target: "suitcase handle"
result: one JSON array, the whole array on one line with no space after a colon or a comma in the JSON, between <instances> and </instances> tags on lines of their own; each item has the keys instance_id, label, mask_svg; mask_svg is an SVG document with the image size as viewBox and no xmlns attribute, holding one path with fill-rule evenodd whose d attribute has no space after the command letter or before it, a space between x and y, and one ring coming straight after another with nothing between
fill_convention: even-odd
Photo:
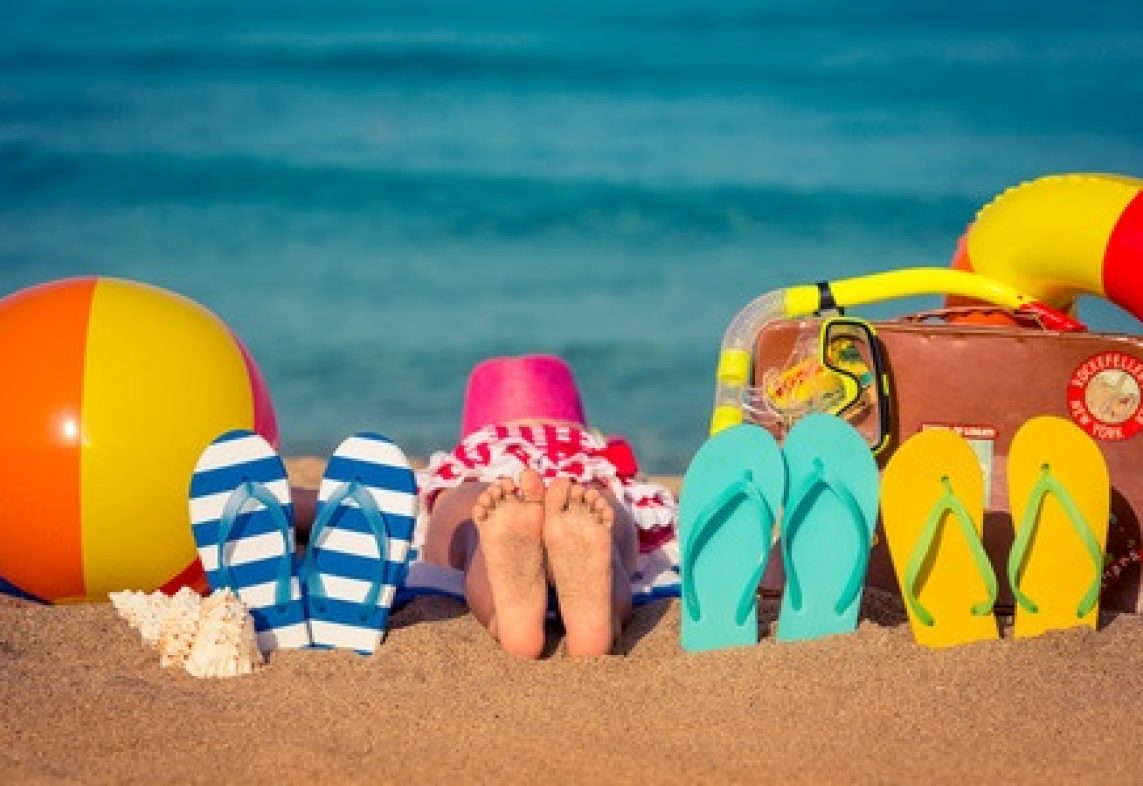
<instances>
[{"instance_id":1,"label":"suitcase handle","mask_svg":"<svg viewBox=\"0 0 1143 786\"><path fill-rule=\"evenodd\" d=\"M1072 325L1060 328L1050 314L1034 309L1019 308L1013 309L985 304L968 306L950 306L918 312L900 317L894 321L917 324L932 321L968 324L985 327L1013 327L1042 330L1063 330L1067 332L1086 332L1086 326L1077 321Z\"/></svg>"}]
</instances>

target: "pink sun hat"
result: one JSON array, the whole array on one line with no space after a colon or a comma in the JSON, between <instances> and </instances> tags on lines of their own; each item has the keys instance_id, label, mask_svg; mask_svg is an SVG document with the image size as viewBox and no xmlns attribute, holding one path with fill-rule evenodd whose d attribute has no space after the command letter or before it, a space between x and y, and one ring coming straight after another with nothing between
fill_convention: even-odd
<instances>
[{"instance_id":1,"label":"pink sun hat","mask_svg":"<svg viewBox=\"0 0 1143 786\"><path fill-rule=\"evenodd\" d=\"M587 426L580 395L571 370L567 363L557 356L537 354L514 357L497 357L484 360L475 366L469 376L464 399L461 429L462 438L485 426L516 420L559 420Z\"/></svg>"}]
</instances>

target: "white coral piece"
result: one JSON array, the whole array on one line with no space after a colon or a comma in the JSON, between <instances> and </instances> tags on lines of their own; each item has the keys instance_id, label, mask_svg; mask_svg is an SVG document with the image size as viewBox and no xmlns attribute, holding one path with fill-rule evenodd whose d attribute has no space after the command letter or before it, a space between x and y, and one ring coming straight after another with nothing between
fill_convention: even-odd
<instances>
[{"instance_id":1,"label":"white coral piece","mask_svg":"<svg viewBox=\"0 0 1143 786\"><path fill-rule=\"evenodd\" d=\"M230 590L218 590L203 602L197 634L185 665L188 672L197 677L227 677L249 674L262 664L262 656L257 644L252 618L243 603Z\"/></svg>"},{"instance_id":2,"label":"white coral piece","mask_svg":"<svg viewBox=\"0 0 1143 786\"><path fill-rule=\"evenodd\" d=\"M252 618L240 600L229 590L218 590L205 600L185 586L172 597L158 591L149 594L132 590L110 593L109 597L116 610L131 626L139 631L146 645L159 648L161 666L181 665L195 677L225 677L250 673L264 661L257 646Z\"/></svg>"}]
</instances>

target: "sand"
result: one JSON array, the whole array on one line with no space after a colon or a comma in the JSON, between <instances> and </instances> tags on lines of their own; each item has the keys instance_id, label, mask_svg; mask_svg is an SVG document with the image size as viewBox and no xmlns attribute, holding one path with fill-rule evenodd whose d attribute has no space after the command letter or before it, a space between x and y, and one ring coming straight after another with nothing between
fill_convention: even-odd
<instances>
[{"instance_id":1,"label":"sand","mask_svg":"<svg viewBox=\"0 0 1143 786\"><path fill-rule=\"evenodd\" d=\"M1020 641L1009 639L932 652L914 644L898 598L869 589L856 633L810 643L778 644L771 637L777 602L762 603L763 640L757 646L698 655L680 651L678 601L661 600L640 608L612 657L568 660L553 629L545 659L528 663L505 656L460 603L442 598L419 598L394 615L386 643L370 658L347 652L282 651L254 675L226 680L197 680L181 670L166 669L108 604L46 607L0 596L0 782L7 783L291 783L295 782L374 783L640 783L849 782L863 783L956 782L984 778L1013 783L1139 781L1143 757L1136 740L1143 714L1133 672L1143 661L1143 618L1104 614L1100 631L1071 630Z\"/></svg>"}]
</instances>

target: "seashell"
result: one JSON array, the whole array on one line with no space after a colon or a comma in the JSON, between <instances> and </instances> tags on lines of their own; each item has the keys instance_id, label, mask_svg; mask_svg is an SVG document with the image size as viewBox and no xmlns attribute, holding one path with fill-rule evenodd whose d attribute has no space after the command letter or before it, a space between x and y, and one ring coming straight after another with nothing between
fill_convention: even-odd
<instances>
[{"instance_id":1,"label":"seashell","mask_svg":"<svg viewBox=\"0 0 1143 786\"><path fill-rule=\"evenodd\" d=\"M110 593L109 598L120 615L134 628L139 631L145 644L153 647L158 646L159 639L171 615L197 616L201 598L191 588L183 587L173 596L168 596L159 591L148 594L140 591L128 590Z\"/></svg>"},{"instance_id":2,"label":"seashell","mask_svg":"<svg viewBox=\"0 0 1143 786\"><path fill-rule=\"evenodd\" d=\"M109 593L109 597L120 616L126 620L132 628L139 631L145 644L156 647L164 615L170 601L169 597L160 592L148 594L134 590L123 590L125 591Z\"/></svg>"},{"instance_id":3,"label":"seashell","mask_svg":"<svg viewBox=\"0 0 1143 786\"><path fill-rule=\"evenodd\" d=\"M166 596L160 590L149 594L132 590L110 593L109 597L120 616L139 632L145 644L159 649L161 666L181 665L195 677L222 677L249 674L264 661L257 645L252 618L243 603L229 590L218 590L205 600L192 590L184 587L173 596Z\"/></svg>"},{"instance_id":4,"label":"seashell","mask_svg":"<svg viewBox=\"0 0 1143 786\"><path fill-rule=\"evenodd\" d=\"M183 587L170 601L164 612L157 644L160 654L160 664L164 667L175 665L182 666L188 657L196 636L201 615L202 599L195 593Z\"/></svg>"},{"instance_id":5,"label":"seashell","mask_svg":"<svg viewBox=\"0 0 1143 786\"><path fill-rule=\"evenodd\" d=\"M128 622L131 627L137 630L139 629L140 607L147 597L145 593L134 590L125 590L109 593L109 599L119 615Z\"/></svg>"},{"instance_id":6,"label":"seashell","mask_svg":"<svg viewBox=\"0 0 1143 786\"><path fill-rule=\"evenodd\" d=\"M185 665L188 672L197 677L226 677L250 674L264 661L258 648L252 619L244 604L229 590L218 590L203 602L197 633Z\"/></svg>"}]
</instances>

